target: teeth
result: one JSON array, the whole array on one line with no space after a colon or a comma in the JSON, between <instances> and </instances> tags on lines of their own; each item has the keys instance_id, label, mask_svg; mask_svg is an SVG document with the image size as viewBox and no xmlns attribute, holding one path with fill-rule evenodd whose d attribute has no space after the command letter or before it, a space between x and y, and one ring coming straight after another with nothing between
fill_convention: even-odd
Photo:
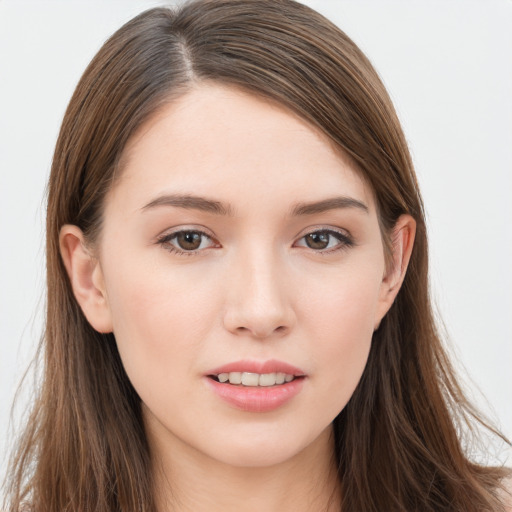
<instances>
[{"instance_id":1,"label":"teeth","mask_svg":"<svg viewBox=\"0 0 512 512\"><path fill-rule=\"evenodd\" d=\"M242 385L247 386L258 386L259 382L259 374L255 373L243 372L242 375Z\"/></svg>"},{"instance_id":2,"label":"teeth","mask_svg":"<svg viewBox=\"0 0 512 512\"><path fill-rule=\"evenodd\" d=\"M242 382L242 373L240 372L230 372L228 375L228 379L231 384L241 384Z\"/></svg>"},{"instance_id":3,"label":"teeth","mask_svg":"<svg viewBox=\"0 0 512 512\"><path fill-rule=\"evenodd\" d=\"M269 374L261 374L259 377L259 386L272 386L276 384L276 373L271 373Z\"/></svg>"},{"instance_id":4,"label":"teeth","mask_svg":"<svg viewBox=\"0 0 512 512\"><path fill-rule=\"evenodd\" d=\"M228 373L221 373L217 375L219 382L224 383L228 382L231 384L237 385L242 384L243 386L254 387L260 386L267 387L278 385L290 382L296 378L292 375L278 372L263 374L248 372L232 372Z\"/></svg>"}]
</instances>

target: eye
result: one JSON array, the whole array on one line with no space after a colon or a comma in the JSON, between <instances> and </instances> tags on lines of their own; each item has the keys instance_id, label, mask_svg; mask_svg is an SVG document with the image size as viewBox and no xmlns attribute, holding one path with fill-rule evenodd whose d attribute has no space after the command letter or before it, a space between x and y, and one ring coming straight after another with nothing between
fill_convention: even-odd
<instances>
[{"instance_id":1,"label":"eye","mask_svg":"<svg viewBox=\"0 0 512 512\"><path fill-rule=\"evenodd\" d=\"M202 231L196 230L181 230L173 233L167 234L158 239L158 243L159 243L172 252L184 254L186 253L191 254L201 250L216 246L216 245L212 238Z\"/></svg>"},{"instance_id":2,"label":"eye","mask_svg":"<svg viewBox=\"0 0 512 512\"><path fill-rule=\"evenodd\" d=\"M300 238L295 245L301 247L306 247L320 252L329 252L353 246L355 244L349 235L333 230L323 229L311 232Z\"/></svg>"}]
</instances>

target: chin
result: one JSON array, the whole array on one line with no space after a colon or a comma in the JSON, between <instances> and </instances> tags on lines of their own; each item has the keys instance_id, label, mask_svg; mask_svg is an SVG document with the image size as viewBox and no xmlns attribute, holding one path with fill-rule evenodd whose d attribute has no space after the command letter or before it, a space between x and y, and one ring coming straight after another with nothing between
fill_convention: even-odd
<instances>
[{"instance_id":1,"label":"chin","mask_svg":"<svg viewBox=\"0 0 512 512\"><path fill-rule=\"evenodd\" d=\"M215 457L220 462L234 467L243 468L262 468L280 465L294 458L294 456L303 451L299 448L294 449L290 447L283 448L282 444L276 443L262 445L255 442L253 446L237 446L229 449Z\"/></svg>"},{"instance_id":2,"label":"chin","mask_svg":"<svg viewBox=\"0 0 512 512\"><path fill-rule=\"evenodd\" d=\"M332 426L330 426L315 436L305 432L295 432L274 426L273 432L269 433L250 436L231 436L223 442L214 445L211 438L209 448L210 456L222 463L241 468L259 468L275 466L292 461L296 456L303 455L307 451L311 452L311 456L328 446L327 450L331 450L330 443Z\"/></svg>"}]
</instances>

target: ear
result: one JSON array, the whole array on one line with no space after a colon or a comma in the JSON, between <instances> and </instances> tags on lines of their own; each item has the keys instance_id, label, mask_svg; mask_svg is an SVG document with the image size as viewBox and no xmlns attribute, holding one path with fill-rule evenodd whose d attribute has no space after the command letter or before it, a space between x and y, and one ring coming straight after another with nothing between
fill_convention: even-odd
<instances>
[{"instance_id":1,"label":"ear","mask_svg":"<svg viewBox=\"0 0 512 512\"><path fill-rule=\"evenodd\" d=\"M413 247L416 229L416 223L412 216L405 214L400 216L393 229L391 234L392 252L392 260L386 270L381 284L378 307L376 313L374 329L378 329L381 321L392 305L398 293L403 282L411 255Z\"/></svg>"},{"instance_id":2,"label":"ear","mask_svg":"<svg viewBox=\"0 0 512 512\"><path fill-rule=\"evenodd\" d=\"M99 261L93 257L87 248L82 231L75 225L64 225L61 229L59 238L60 250L63 261L68 274L74 295L88 321L94 329L102 333L112 332L112 322L110 308L108 302L102 270Z\"/></svg>"}]
</instances>

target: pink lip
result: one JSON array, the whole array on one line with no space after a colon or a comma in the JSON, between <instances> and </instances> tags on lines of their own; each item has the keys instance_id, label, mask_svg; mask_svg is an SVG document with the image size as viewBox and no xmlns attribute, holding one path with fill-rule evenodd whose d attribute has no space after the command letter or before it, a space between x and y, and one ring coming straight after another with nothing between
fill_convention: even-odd
<instances>
[{"instance_id":1,"label":"pink lip","mask_svg":"<svg viewBox=\"0 0 512 512\"><path fill-rule=\"evenodd\" d=\"M278 372L298 376L305 376L305 372L300 369L282 361L274 360L260 361L242 360L235 362L229 363L207 372L207 375L218 375L219 373L242 372L248 372L261 374Z\"/></svg>"},{"instance_id":2,"label":"pink lip","mask_svg":"<svg viewBox=\"0 0 512 512\"><path fill-rule=\"evenodd\" d=\"M205 380L217 396L230 405L243 411L260 413L273 411L286 404L301 391L305 378L305 374L302 370L283 362L275 360L269 360L264 362L250 361L241 361L230 363L214 369L205 375ZM219 382L207 377L211 375L216 375L220 373L229 373L231 372L272 373L277 372L289 374L298 377L291 382L269 387L252 387Z\"/></svg>"}]
</instances>

